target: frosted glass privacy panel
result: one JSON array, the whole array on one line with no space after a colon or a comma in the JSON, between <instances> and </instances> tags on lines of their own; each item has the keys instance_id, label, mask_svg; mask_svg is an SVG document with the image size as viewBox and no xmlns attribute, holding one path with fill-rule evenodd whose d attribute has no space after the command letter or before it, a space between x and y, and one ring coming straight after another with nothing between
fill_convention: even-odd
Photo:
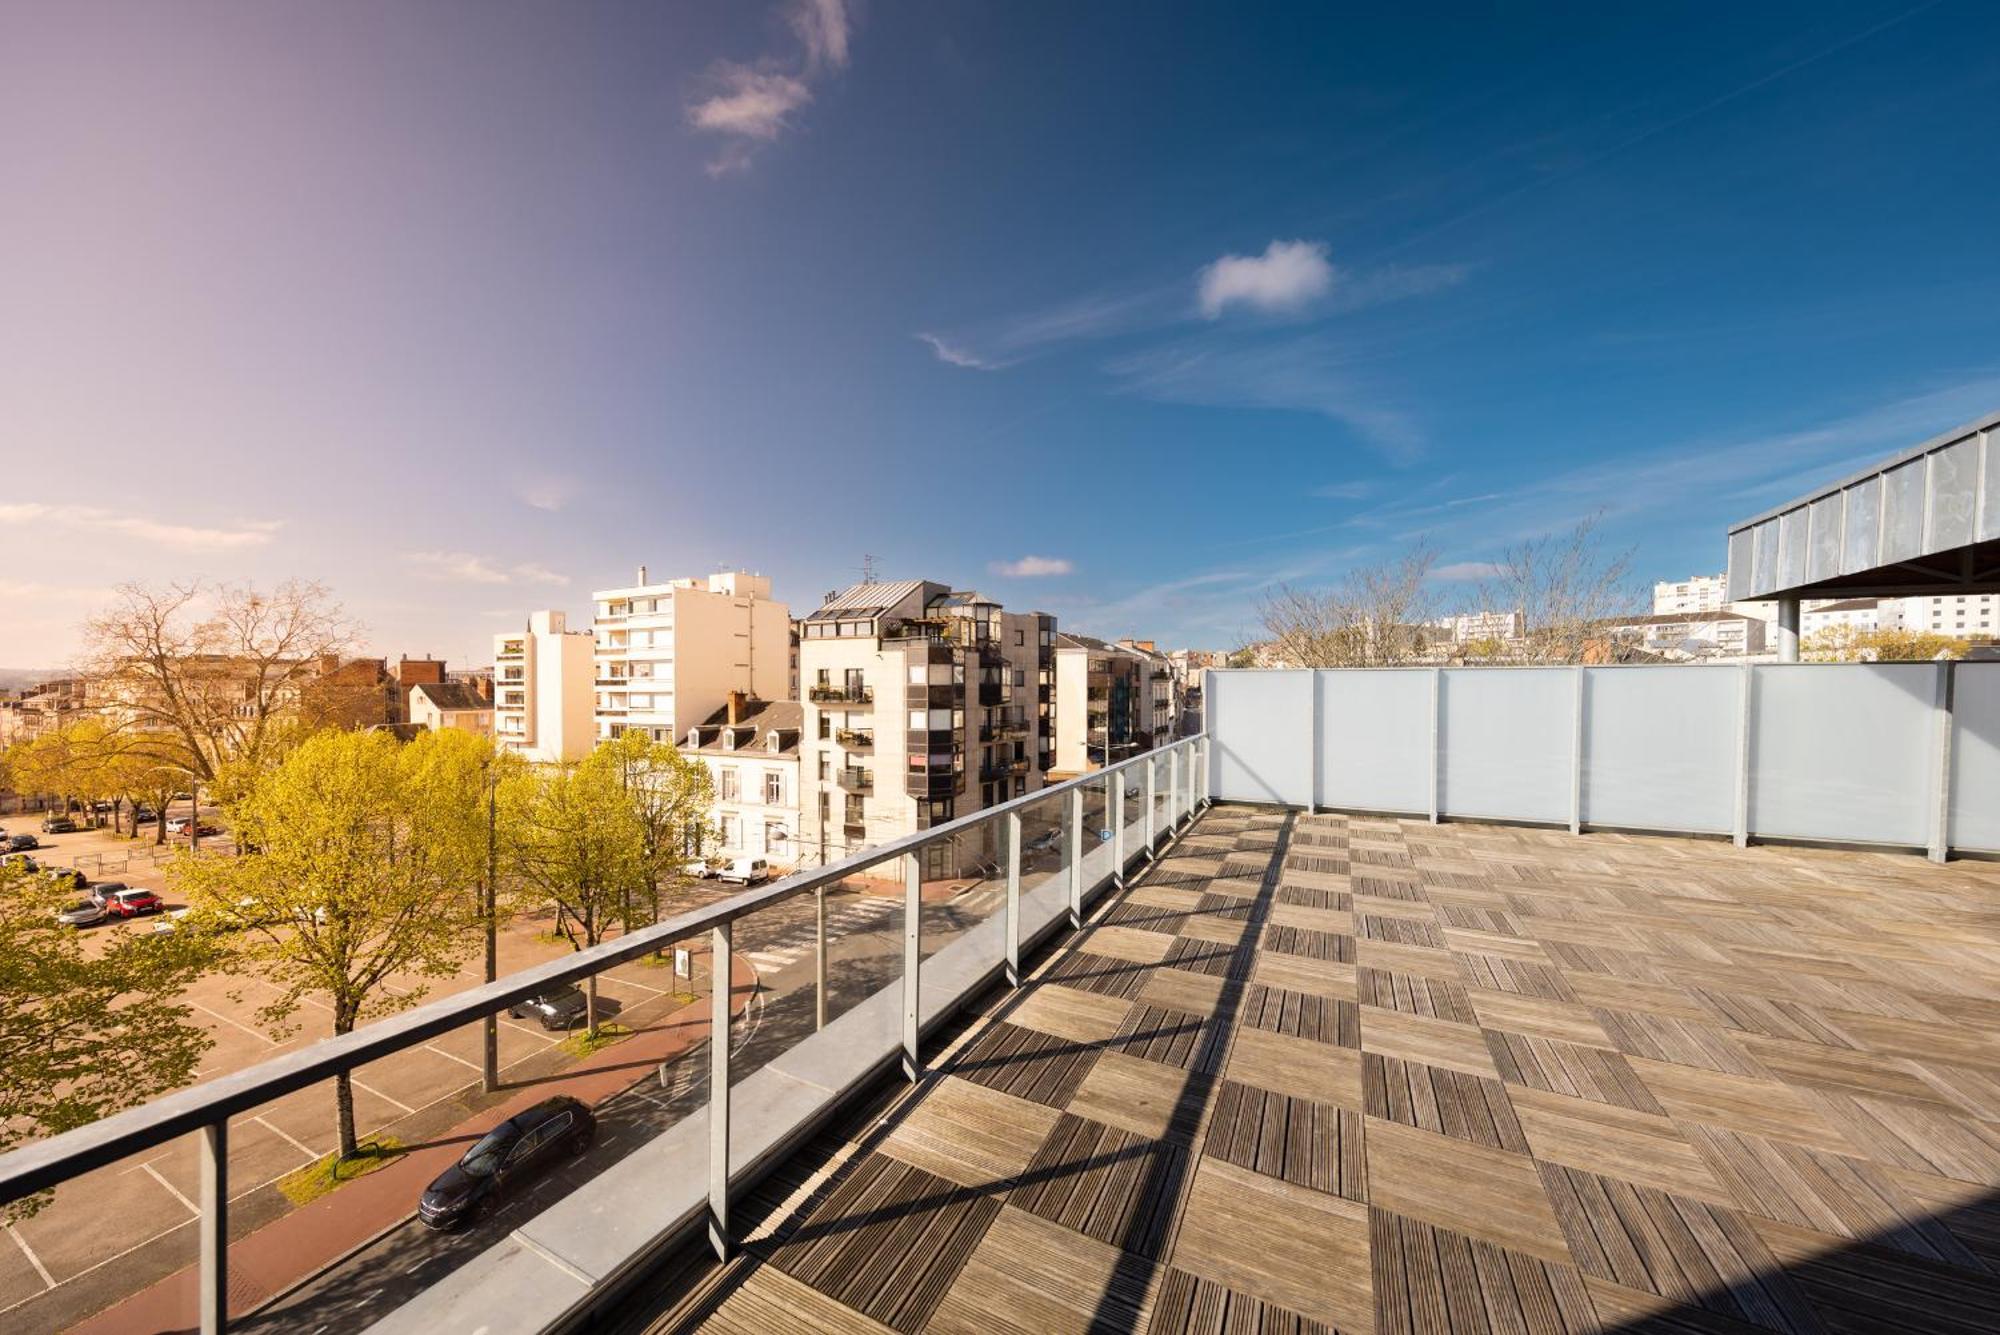
<instances>
[{"instance_id":1,"label":"frosted glass privacy panel","mask_svg":"<svg viewBox=\"0 0 2000 1335\"><path fill-rule=\"evenodd\" d=\"M1502 669L1463 668L1443 671L1439 746L1441 754L1440 810L1454 817L1567 822L1571 813L1575 703L1575 670L1568 668Z\"/></svg>"},{"instance_id":2,"label":"frosted glass privacy panel","mask_svg":"<svg viewBox=\"0 0 2000 1335\"><path fill-rule=\"evenodd\" d=\"M1308 670L1211 670L1205 677L1207 724L1211 737L1211 778L1215 800L1307 805L1312 797L1313 725L1313 673Z\"/></svg>"},{"instance_id":3,"label":"frosted glass privacy panel","mask_svg":"<svg viewBox=\"0 0 2000 1335\"><path fill-rule=\"evenodd\" d=\"M1384 670L1342 669L1318 671L1320 769L1318 805L1340 808L1428 814L1431 798L1433 673L1425 669Z\"/></svg>"},{"instance_id":4,"label":"frosted glass privacy panel","mask_svg":"<svg viewBox=\"0 0 2000 1335\"><path fill-rule=\"evenodd\" d=\"M1959 663L1954 670L1951 813L1950 844L1957 848L2000 851L2000 663Z\"/></svg>"},{"instance_id":5,"label":"frosted glass privacy panel","mask_svg":"<svg viewBox=\"0 0 2000 1335\"><path fill-rule=\"evenodd\" d=\"M1932 774L1937 732L1934 711L1937 670L1935 664L1762 665L1754 668L1749 828L1752 835L1882 842L1923 847L1929 840L1928 822L1935 785Z\"/></svg>"},{"instance_id":6,"label":"frosted glass privacy panel","mask_svg":"<svg viewBox=\"0 0 2000 1335\"><path fill-rule=\"evenodd\" d=\"M1733 830L1742 670L1702 666L1586 669L1583 820L1594 825L1726 833Z\"/></svg>"}]
</instances>

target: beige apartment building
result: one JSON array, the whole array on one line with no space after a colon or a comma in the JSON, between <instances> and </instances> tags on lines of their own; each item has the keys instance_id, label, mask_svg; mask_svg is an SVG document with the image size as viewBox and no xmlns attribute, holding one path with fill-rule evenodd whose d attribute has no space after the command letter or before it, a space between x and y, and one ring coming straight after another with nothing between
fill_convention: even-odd
<instances>
[{"instance_id":1,"label":"beige apartment building","mask_svg":"<svg viewBox=\"0 0 2000 1335\"><path fill-rule=\"evenodd\" d=\"M721 708L689 729L679 749L708 768L715 795L711 813L718 839L704 854L714 858L765 857L775 874L801 866L820 865L819 849L811 838L802 837L800 821L800 745L803 709L798 701L765 701L732 691Z\"/></svg>"},{"instance_id":2,"label":"beige apartment building","mask_svg":"<svg viewBox=\"0 0 2000 1335\"><path fill-rule=\"evenodd\" d=\"M455 729L483 736L491 736L493 729L494 703L490 694L473 685L460 682L419 682L410 688L405 706L407 725L428 730Z\"/></svg>"},{"instance_id":3,"label":"beige apartment building","mask_svg":"<svg viewBox=\"0 0 2000 1335\"><path fill-rule=\"evenodd\" d=\"M675 742L722 707L732 690L765 700L795 699L789 608L771 599L770 579L743 570L650 583L643 565L633 586L594 592L595 666L594 705L597 738L610 738L632 728L644 731L655 741Z\"/></svg>"},{"instance_id":4,"label":"beige apartment building","mask_svg":"<svg viewBox=\"0 0 2000 1335\"><path fill-rule=\"evenodd\" d=\"M495 635L493 734L498 745L539 763L581 759L594 745L596 733L592 710L592 652L595 639L589 630L569 631L563 611L544 610L531 613L524 631Z\"/></svg>"},{"instance_id":5,"label":"beige apartment building","mask_svg":"<svg viewBox=\"0 0 2000 1335\"><path fill-rule=\"evenodd\" d=\"M1108 756L1113 763L1154 745L1149 657L1125 646L1066 631L1055 638L1055 772L1067 778L1101 766Z\"/></svg>"},{"instance_id":6,"label":"beige apartment building","mask_svg":"<svg viewBox=\"0 0 2000 1335\"><path fill-rule=\"evenodd\" d=\"M1055 618L1041 612L1011 613L979 595L930 581L862 583L833 595L800 622L799 660L805 728L801 746L802 832L832 859L1038 790L1054 761L1053 711ZM927 874L949 874L953 869L939 865Z\"/></svg>"}]
</instances>

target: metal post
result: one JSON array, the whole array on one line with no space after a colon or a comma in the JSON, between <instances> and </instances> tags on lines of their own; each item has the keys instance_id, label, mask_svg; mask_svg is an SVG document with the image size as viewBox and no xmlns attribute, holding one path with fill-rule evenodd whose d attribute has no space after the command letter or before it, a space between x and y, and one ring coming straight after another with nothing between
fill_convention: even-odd
<instances>
[{"instance_id":1,"label":"metal post","mask_svg":"<svg viewBox=\"0 0 2000 1335\"><path fill-rule=\"evenodd\" d=\"M1323 787L1322 768L1323 759L1321 710L1317 670L1307 669L1309 699L1309 726L1304 732L1309 752L1308 775L1309 786L1304 805L1307 814L1314 814Z\"/></svg>"},{"instance_id":2,"label":"metal post","mask_svg":"<svg viewBox=\"0 0 2000 1335\"><path fill-rule=\"evenodd\" d=\"M1570 830L1572 834L1581 834L1583 806L1585 747L1586 672L1580 664L1574 670L1574 698L1572 756L1572 784Z\"/></svg>"},{"instance_id":3,"label":"metal post","mask_svg":"<svg viewBox=\"0 0 2000 1335\"><path fill-rule=\"evenodd\" d=\"M917 853L907 855L904 919L904 953L903 994L904 1002L902 1063L906 1078L914 1083L921 1074L919 1055L919 1017L921 957L921 865Z\"/></svg>"},{"instance_id":4,"label":"metal post","mask_svg":"<svg viewBox=\"0 0 2000 1335\"><path fill-rule=\"evenodd\" d=\"M711 983L712 1005L709 1104L709 1240L718 1260L727 1261L731 1250L728 1216L729 1196L730 1100L730 1004L732 973L732 923L725 922L711 929Z\"/></svg>"},{"instance_id":5,"label":"metal post","mask_svg":"<svg viewBox=\"0 0 2000 1335\"><path fill-rule=\"evenodd\" d=\"M1179 801L1181 769L1179 752L1175 750L1168 753L1168 794L1167 798L1168 832L1170 833L1178 827L1180 816Z\"/></svg>"},{"instance_id":6,"label":"metal post","mask_svg":"<svg viewBox=\"0 0 2000 1335\"><path fill-rule=\"evenodd\" d=\"M1081 926L1082 858L1082 789L1078 787L1070 790L1066 807L1066 844L1068 852L1068 906L1069 924L1072 932Z\"/></svg>"},{"instance_id":7,"label":"metal post","mask_svg":"<svg viewBox=\"0 0 2000 1335\"><path fill-rule=\"evenodd\" d=\"M1936 737L1935 802L1928 856L1931 861L1941 863L1947 860L1950 846L1951 786L1953 759L1952 749L1954 725L1955 663L1947 659L1938 663L1935 690Z\"/></svg>"},{"instance_id":8,"label":"metal post","mask_svg":"<svg viewBox=\"0 0 2000 1335\"><path fill-rule=\"evenodd\" d=\"M824 1029L827 1023L828 1004L827 913L825 887L815 889L816 913L815 991L815 1030Z\"/></svg>"},{"instance_id":9,"label":"metal post","mask_svg":"<svg viewBox=\"0 0 2000 1335\"><path fill-rule=\"evenodd\" d=\"M1750 769L1753 697L1753 667L1746 662L1741 668L1737 730L1737 770L1734 806L1733 839L1736 848L1748 847L1748 820L1751 780Z\"/></svg>"},{"instance_id":10,"label":"metal post","mask_svg":"<svg viewBox=\"0 0 2000 1335\"><path fill-rule=\"evenodd\" d=\"M487 790L486 873L482 893L482 908L484 935L484 978L489 984L497 979L497 775L491 757L481 762ZM482 1088L487 1094L496 1091L500 1083L498 1015L489 1011L483 1023L482 1062Z\"/></svg>"},{"instance_id":11,"label":"metal post","mask_svg":"<svg viewBox=\"0 0 2000 1335\"><path fill-rule=\"evenodd\" d=\"M228 1208L227 1169L228 1130L226 1120L203 1126L200 1139L199 1190L200 1211L199 1227L200 1271L199 1294L199 1328L203 1335L221 1335L227 1324L228 1286L227 1282Z\"/></svg>"},{"instance_id":12,"label":"metal post","mask_svg":"<svg viewBox=\"0 0 2000 1335\"><path fill-rule=\"evenodd\" d=\"M1157 836L1156 825L1156 768L1153 757L1147 756L1144 765L1144 781L1143 788L1145 851L1148 862L1152 860Z\"/></svg>"},{"instance_id":13,"label":"metal post","mask_svg":"<svg viewBox=\"0 0 2000 1335\"><path fill-rule=\"evenodd\" d=\"M1113 885L1122 890L1124 884L1125 862L1125 828L1124 807L1125 773L1122 769L1107 779L1108 796L1107 809L1109 824L1112 833Z\"/></svg>"},{"instance_id":14,"label":"metal post","mask_svg":"<svg viewBox=\"0 0 2000 1335\"><path fill-rule=\"evenodd\" d=\"M1430 752L1429 818L1431 824L1439 824L1441 817L1441 772L1443 761L1440 747L1442 704L1442 669L1431 668L1430 714L1429 718Z\"/></svg>"},{"instance_id":15,"label":"metal post","mask_svg":"<svg viewBox=\"0 0 2000 1335\"><path fill-rule=\"evenodd\" d=\"M1020 967L1021 931L1020 904L1021 870L1021 818L1018 810L1008 812L1004 818L1007 866L1005 910L1006 968L1008 985L1017 989L1020 985L1021 974Z\"/></svg>"},{"instance_id":16,"label":"metal post","mask_svg":"<svg viewBox=\"0 0 2000 1335\"><path fill-rule=\"evenodd\" d=\"M1778 613L1776 625L1778 661L1789 663L1799 662L1799 636L1801 601L1797 595L1778 599Z\"/></svg>"}]
</instances>

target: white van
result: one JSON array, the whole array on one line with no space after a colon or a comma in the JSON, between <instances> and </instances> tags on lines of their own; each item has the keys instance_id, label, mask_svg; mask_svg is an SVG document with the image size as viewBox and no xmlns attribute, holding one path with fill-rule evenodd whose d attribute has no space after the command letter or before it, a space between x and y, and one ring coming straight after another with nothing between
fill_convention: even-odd
<instances>
[{"instance_id":1,"label":"white van","mask_svg":"<svg viewBox=\"0 0 2000 1335\"><path fill-rule=\"evenodd\" d=\"M770 878L770 872L767 860L763 858L739 857L730 860L717 871L716 878L727 883L746 885L762 883Z\"/></svg>"}]
</instances>

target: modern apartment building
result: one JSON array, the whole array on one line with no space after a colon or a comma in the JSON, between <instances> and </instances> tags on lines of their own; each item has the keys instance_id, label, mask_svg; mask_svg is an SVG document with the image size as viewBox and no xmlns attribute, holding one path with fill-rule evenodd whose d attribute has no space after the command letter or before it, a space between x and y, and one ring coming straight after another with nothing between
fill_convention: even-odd
<instances>
[{"instance_id":1,"label":"modern apartment building","mask_svg":"<svg viewBox=\"0 0 2000 1335\"><path fill-rule=\"evenodd\" d=\"M718 838L706 855L717 858L762 857L777 871L821 864L821 851L813 839L803 837L800 816L800 742L804 715L798 701L765 701L731 691L722 707L689 729L679 748L708 767L715 795L712 815Z\"/></svg>"},{"instance_id":2,"label":"modern apartment building","mask_svg":"<svg viewBox=\"0 0 2000 1335\"><path fill-rule=\"evenodd\" d=\"M1765 653L1769 622L1724 609L1675 613L1659 613L1613 627L1613 634L1652 654L1675 660L1696 660L1725 657L1737 658Z\"/></svg>"},{"instance_id":3,"label":"modern apartment building","mask_svg":"<svg viewBox=\"0 0 2000 1335\"><path fill-rule=\"evenodd\" d=\"M645 730L655 741L674 742L721 707L732 690L769 701L795 697L789 609L772 598L769 578L738 570L651 584L642 565L633 586L595 591L595 735L606 739L630 729Z\"/></svg>"},{"instance_id":4,"label":"modern apartment building","mask_svg":"<svg viewBox=\"0 0 2000 1335\"><path fill-rule=\"evenodd\" d=\"M494 735L497 743L534 761L553 762L580 758L592 748L596 737L592 706L592 632L585 630L569 631L563 611L544 610L531 613L524 631L494 636Z\"/></svg>"},{"instance_id":5,"label":"modern apartment building","mask_svg":"<svg viewBox=\"0 0 2000 1335\"><path fill-rule=\"evenodd\" d=\"M1141 661L1140 697L1138 723L1152 745L1156 746L1173 737L1179 711L1180 685L1169 655L1159 650L1155 641L1125 638L1118 641L1118 647L1137 656Z\"/></svg>"},{"instance_id":6,"label":"modern apartment building","mask_svg":"<svg viewBox=\"0 0 2000 1335\"><path fill-rule=\"evenodd\" d=\"M918 581L862 583L834 594L800 622L799 659L804 715L801 768L805 833L833 858L1037 790L1053 763L1055 618L1042 613L1011 613L974 592L955 591L940 582Z\"/></svg>"},{"instance_id":7,"label":"modern apartment building","mask_svg":"<svg viewBox=\"0 0 2000 1335\"><path fill-rule=\"evenodd\" d=\"M1086 635L1061 633L1056 636L1056 773L1072 776L1103 764L1107 754L1115 761L1152 746L1151 709L1147 694L1150 686L1148 661L1136 651Z\"/></svg>"}]
</instances>

